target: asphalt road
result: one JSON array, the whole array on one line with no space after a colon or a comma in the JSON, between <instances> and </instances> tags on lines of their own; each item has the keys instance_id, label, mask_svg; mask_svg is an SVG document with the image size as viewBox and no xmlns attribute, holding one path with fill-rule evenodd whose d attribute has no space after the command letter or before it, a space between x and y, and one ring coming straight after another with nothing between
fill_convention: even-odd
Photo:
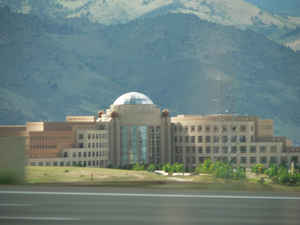
<instances>
[{"instance_id":1,"label":"asphalt road","mask_svg":"<svg viewBox=\"0 0 300 225\"><path fill-rule=\"evenodd\" d=\"M109 224L133 225L150 224L148 225L161 224L171 225L180 224L200 224L211 225L225 224L232 225L236 224L243 225L251 224L272 225L300 225L300 195L290 194L286 194L231 193L219 193L192 191L161 190L122 188L71 187L20 186L0 186L0 224L11 225L19 225L34 224L38 225L49 224L70 224L74 225L99 224L111 225Z\"/></svg>"}]
</instances>

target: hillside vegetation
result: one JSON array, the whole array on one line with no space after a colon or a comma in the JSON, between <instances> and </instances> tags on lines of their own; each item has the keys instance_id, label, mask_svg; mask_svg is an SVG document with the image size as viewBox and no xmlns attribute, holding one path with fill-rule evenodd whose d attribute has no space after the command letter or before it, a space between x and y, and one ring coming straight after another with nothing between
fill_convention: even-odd
<instances>
[{"instance_id":1,"label":"hillside vegetation","mask_svg":"<svg viewBox=\"0 0 300 225\"><path fill-rule=\"evenodd\" d=\"M65 115L92 114L112 104L113 100L125 92L136 90L148 94L155 104L169 109L173 114L182 113L235 113L255 115L275 119L276 134L288 136L299 141L300 127L299 105L300 99L300 54L294 52L269 40L263 36L248 30L243 31L230 27L226 27L202 21L198 17L184 14L174 14L145 19L121 25L105 26L84 21L71 20L62 24L47 20L41 20L34 16L11 13L7 8L2 8L0 14L0 60L1 64L0 91L0 124L22 124L26 121L52 120L64 120Z\"/></svg>"}]
</instances>

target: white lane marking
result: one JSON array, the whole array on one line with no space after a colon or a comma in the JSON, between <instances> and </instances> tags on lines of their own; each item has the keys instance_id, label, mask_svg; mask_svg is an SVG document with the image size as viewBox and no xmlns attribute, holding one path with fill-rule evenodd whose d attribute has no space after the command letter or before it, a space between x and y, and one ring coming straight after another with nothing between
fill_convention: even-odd
<instances>
[{"instance_id":1,"label":"white lane marking","mask_svg":"<svg viewBox=\"0 0 300 225\"><path fill-rule=\"evenodd\" d=\"M229 195L217 195L185 194L158 194L150 193L146 194L132 193L96 193L74 192L51 192L31 191L0 191L0 194L15 194L36 195L57 195L90 196L101 196L122 197L155 197L176 198L203 198L224 199L254 199L275 200L300 200L300 197L278 196L255 196Z\"/></svg>"},{"instance_id":2,"label":"white lane marking","mask_svg":"<svg viewBox=\"0 0 300 225\"><path fill-rule=\"evenodd\" d=\"M0 216L0 220L35 220L52 221L78 221L81 219L77 218L72 218L56 217L14 217L4 216Z\"/></svg>"},{"instance_id":3,"label":"white lane marking","mask_svg":"<svg viewBox=\"0 0 300 225\"><path fill-rule=\"evenodd\" d=\"M28 206L32 206L32 204L26 204L12 203L0 203L0 207L17 207L21 206L19 207Z\"/></svg>"}]
</instances>

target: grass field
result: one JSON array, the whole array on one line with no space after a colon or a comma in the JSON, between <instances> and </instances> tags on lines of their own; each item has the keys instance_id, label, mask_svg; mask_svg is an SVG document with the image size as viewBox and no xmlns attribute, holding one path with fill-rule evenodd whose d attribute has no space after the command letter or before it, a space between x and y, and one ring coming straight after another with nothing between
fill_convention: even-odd
<instances>
[{"instance_id":1,"label":"grass field","mask_svg":"<svg viewBox=\"0 0 300 225\"><path fill-rule=\"evenodd\" d=\"M65 185L82 185L105 186L123 186L134 187L157 188L167 188L174 189L172 188L184 189L196 189L208 191L239 191L262 192L300 192L300 186L291 186L277 185L269 183L263 184L258 184L255 179L251 179L242 181L235 181L231 180L217 179L210 175L202 174L202 175L170 177L171 176L163 176L145 171L137 171L113 169L93 168L71 167L26 167L26 184L42 184Z\"/></svg>"}]
</instances>

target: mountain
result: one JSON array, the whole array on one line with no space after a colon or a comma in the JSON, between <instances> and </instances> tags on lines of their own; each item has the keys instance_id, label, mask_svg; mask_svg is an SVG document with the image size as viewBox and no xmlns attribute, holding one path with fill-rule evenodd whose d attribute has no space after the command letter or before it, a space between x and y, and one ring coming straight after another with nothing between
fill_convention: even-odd
<instances>
[{"instance_id":1,"label":"mountain","mask_svg":"<svg viewBox=\"0 0 300 225\"><path fill-rule=\"evenodd\" d=\"M240 27L259 26L263 26L290 27L294 28L300 24L300 20L291 19L288 17L283 17L269 13L243 0L154 0L67 0L41 0L37 1L33 0L1 0L1 5L7 5L16 12L29 13L43 17L45 16L55 18L87 18L94 22L108 25L128 22L140 17L152 15L171 13L184 13L197 15L200 18L212 22L225 25L232 25Z\"/></svg>"},{"instance_id":2,"label":"mountain","mask_svg":"<svg viewBox=\"0 0 300 225\"><path fill-rule=\"evenodd\" d=\"M285 135L299 141L300 121L299 112L300 92L300 54L275 43L261 35L249 30L240 30L230 26L224 26L204 21L193 15L183 14L170 14L109 26L105 26L85 21L72 19L62 23L40 19L36 16L12 13L7 7L0 10L0 58L1 66L0 89L0 124L19 124L29 120L63 120L65 115L91 114L108 107L119 95L129 91L140 91L150 96L155 103L170 110L172 114L183 113L234 113L255 115L275 119L277 135Z\"/></svg>"},{"instance_id":3,"label":"mountain","mask_svg":"<svg viewBox=\"0 0 300 225\"><path fill-rule=\"evenodd\" d=\"M284 16L269 13L269 11L254 5L263 6L257 0L248 0L248 2L244 0L195 0L50 0L0 0L0 6L8 5L14 12L36 15L42 19L49 18L58 22L63 21L67 18L83 18L92 22L107 25L127 23L136 19L153 17L173 13L180 13L196 15L201 19L218 24L234 26L240 29L251 29L266 36L271 39L279 43L290 47L298 51L300 39L294 37L291 43L281 37L294 31L300 27L300 17ZM297 7L298 3L292 0L288 0L289 4ZM286 5L285 1L277 5Z\"/></svg>"},{"instance_id":4,"label":"mountain","mask_svg":"<svg viewBox=\"0 0 300 225\"><path fill-rule=\"evenodd\" d=\"M300 1L298 0L283 0L285 1L279 0L245 0L263 9L273 13L282 15L291 16L300 16Z\"/></svg>"}]
</instances>

